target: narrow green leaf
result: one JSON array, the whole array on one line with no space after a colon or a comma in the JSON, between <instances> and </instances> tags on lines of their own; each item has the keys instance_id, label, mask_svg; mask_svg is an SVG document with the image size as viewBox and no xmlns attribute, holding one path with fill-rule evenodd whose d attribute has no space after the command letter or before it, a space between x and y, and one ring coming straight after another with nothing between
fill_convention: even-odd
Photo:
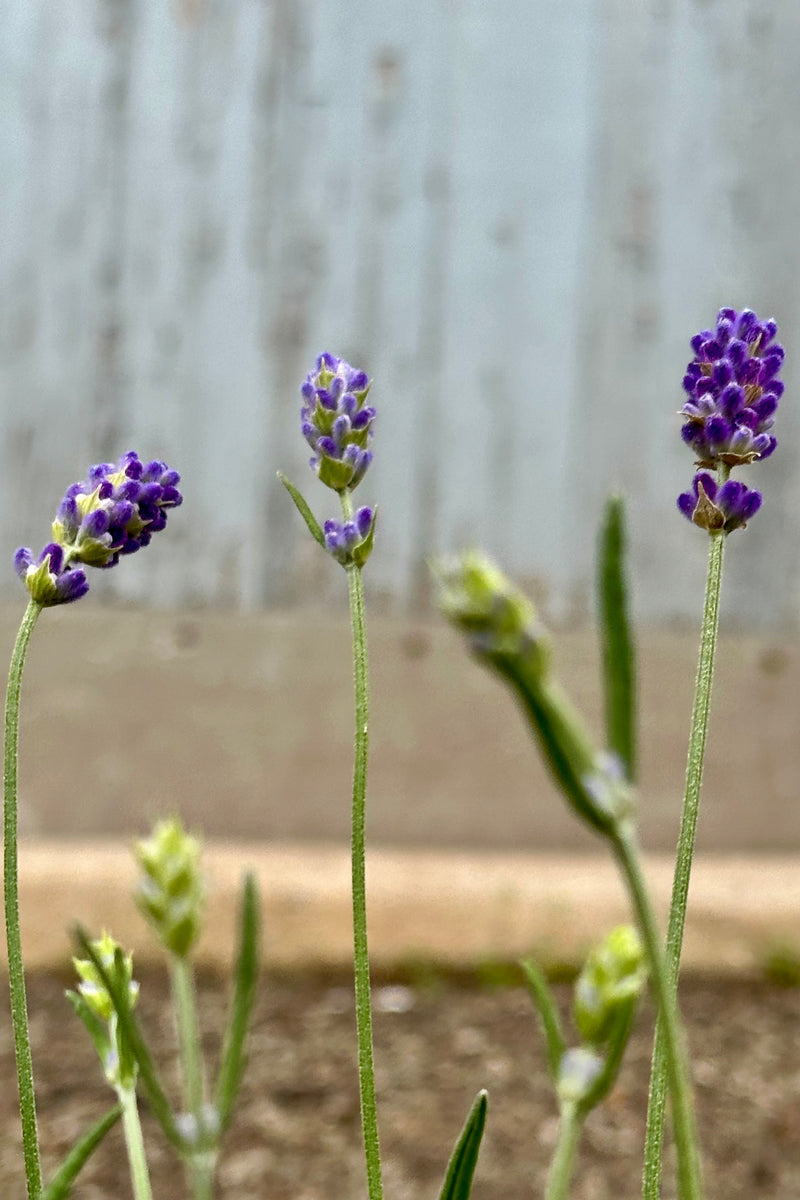
<instances>
[{"instance_id":1,"label":"narrow green leaf","mask_svg":"<svg viewBox=\"0 0 800 1200\"><path fill-rule=\"evenodd\" d=\"M127 988L120 986L107 970L86 931L78 924L73 935L82 955L92 961L112 1001L118 1020L119 1028L127 1041L128 1046L139 1067L139 1078L153 1113L169 1141L182 1152L186 1149L185 1141L177 1127L167 1096L161 1084L153 1061L129 1004Z\"/></svg>"},{"instance_id":2,"label":"narrow green leaf","mask_svg":"<svg viewBox=\"0 0 800 1200\"><path fill-rule=\"evenodd\" d=\"M468 1200L471 1193L473 1178L485 1126L488 1103L487 1091L481 1090L476 1098L451 1156L439 1200Z\"/></svg>"},{"instance_id":3,"label":"narrow green leaf","mask_svg":"<svg viewBox=\"0 0 800 1200\"><path fill-rule=\"evenodd\" d=\"M538 1013L546 1040L548 1068L551 1078L557 1083L560 1064L566 1045L562 1029L559 1013L551 990L544 975L533 960L528 959L521 962L530 994Z\"/></svg>"},{"instance_id":4,"label":"narrow green leaf","mask_svg":"<svg viewBox=\"0 0 800 1200\"><path fill-rule=\"evenodd\" d=\"M637 772L636 749L636 698L635 655L630 621L626 572L626 540L624 500L616 495L607 501L600 533L597 579L598 605L604 688L606 735L609 748L621 758L628 779L633 783Z\"/></svg>"},{"instance_id":5,"label":"narrow green leaf","mask_svg":"<svg viewBox=\"0 0 800 1200\"><path fill-rule=\"evenodd\" d=\"M122 1112L121 1105L115 1105L93 1126L88 1131L66 1156L59 1167L56 1174L42 1193L42 1200L64 1200L70 1193L75 1179L90 1156L119 1118Z\"/></svg>"},{"instance_id":6,"label":"narrow green leaf","mask_svg":"<svg viewBox=\"0 0 800 1200\"><path fill-rule=\"evenodd\" d=\"M226 1128L231 1118L246 1061L244 1046L256 993L259 969L260 947L260 899L255 876L248 874L243 883L239 921L239 947L230 1012L223 1044L220 1068L215 1093L215 1102L221 1130Z\"/></svg>"},{"instance_id":7,"label":"narrow green leaf","mask_svg":"<svg viewBox=\"0 0 800 1200\"><path fill-rule=\"evenodd\" d=\"M325 546L324 534L305 499L299 491L281 472L277 472L279 478L291 497L298 511L305 522L312 536L321 546Z\"/></svg>"}]
</instances>

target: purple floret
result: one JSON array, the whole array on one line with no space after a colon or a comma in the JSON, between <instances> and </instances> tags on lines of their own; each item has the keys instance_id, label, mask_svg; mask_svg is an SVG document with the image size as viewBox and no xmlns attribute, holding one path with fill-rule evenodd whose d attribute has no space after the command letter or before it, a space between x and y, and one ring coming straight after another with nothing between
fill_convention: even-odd
<instances>
[{"instance_id":1,"label":"purple floret","mask_svg":"<svg viewBox=\"0 0 800 1200\"><path fill-rule=\"evenodd\" d=\"M346 566L355 563L362 566L371 550L374 533L375 509L366 506L359 508L352 519L341 522L331 519L324 522L324 537L326 549L337 561Z\"/></svg>"},{"instance_id":2,"label":"purple floret","mask_svg":"<svg viewBox=\"0 0 800 1200\"><path fill-rule=\"evenodd\" d=\"M753 311L722 308L718 315L715 329L702 331L690 340L695 356L688 366L682 383L688 397L680 413L685 419L681 432L683 439L694 451L699 466L714 469L723 464L734 466L767 458L774 452L778 442L772 433L775 415L785 385L778 378L784 359L784 348L776 342L777 323L772 319L761 321Z\"/></svg>"},{"instance_id":3,"label":"purple floret","mask_svg":"<svg viewBox=\"0 0 800 1200\"><path fill-rule=\"evenodd\" d=\"M691 490L680 495L677 502L679 510L690 520L711 532L721 531L727 533L737 528L743 528L762 506L762 494L737 480L728 480L720 486L709 472L702 471L695 474Z\"/></svg>"},{"instance_id":4,"label":"purple floret","mask_svg":"<svg viewBox=\"0 0 800 1200\"><path fill-rule=\"evenodd\" d=\"M81 568L64 567L64 549L56 543L49 543L35 559L30 549L24 547L17 550L14 556L14 569L29 589L34 600L47 607L75 601L87 593L89 588L85 573ZM45 571L39 570L45 564Z\"/></svg>"}]
</instances>

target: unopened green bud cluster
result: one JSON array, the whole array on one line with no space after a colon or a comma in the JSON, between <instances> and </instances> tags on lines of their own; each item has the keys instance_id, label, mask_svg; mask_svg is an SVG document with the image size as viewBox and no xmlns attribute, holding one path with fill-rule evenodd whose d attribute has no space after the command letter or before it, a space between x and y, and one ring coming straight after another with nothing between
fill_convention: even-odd
<instances>
[{"instance_id":1,"label":"unopened green bud cluster","mask_svg":"<svg viewBox=\"0 0 800 1200\"><path fill-rule=\"evenodd\" d=\"M166 949L179 958L187 956L200 934L205 887L200 865L201 847L197 839L187 834L177 818L157 823L151 838L136 843L135 854L142 871L135 895L137 904L152 926Z\"/></svg>"},{"instance_id":2,"label":"unopened green bud cluster","mask_svg":"<svg viewBox=\"0 0 800 1200\"><path fill-rule=\"evenodd\" d=\"M646 972L643 947L639 935L632 926L619 926L613 930L604 941L592 951L577 981L574 1002L574 1018L576 1026L585 1041L593 1045L604 1045L612 1035L620 1013L626 1011L641 992L646 979Z\"/></svg>"},{"instance_id":3,"label":"unopened green bud cluster","mask_svg":"<svg viewBox=\"0 0 800 1200\"><path fill-rule=\"evenodd\" d=\"M618 926L589 955L575 987L573 1011L574 1022L583 1044L564 1052L560 1062L557 1085L561 1102L593 1107L612 1085L629 1035L635 1007L647 978L643 946L637 932L632 926Z\"/></svg>"},{"instance_id":4,"label":"unopened green bud cluster","mask_svg":"<svg viewBox=\"0 0 800 1200\"><path fill-rule=\"evenodd\" d=\"M477 551L470 551L437 564L435 571L439 585L439 605L445 617L468 637L471 647L477 654L490 658L522 656L543 674L548 670L550 658L549 640L533 605L523 593L517 589L491 560Z\"/></svg>"},{"instance_id":5,"label":"unopened green bud cluster","mask_svg":"<svg viewBox=\"0 0 800 1200\"><path fill-rule=\"evenodd\" d=\"M138 997L139 985L133 978L132 954L123 955L119 960L116 953L118 945L108 932L104 932L101 938L93 942L92 946L111 979L119 986L127 991L129 1007L133 1008ZM76 957L72 960L81 982L78 985L78 991L93 1014L102 1021L110 1022L115 1010L111 997L94 963L88 959L80 959Z\"/></svg>"}]
</instances>

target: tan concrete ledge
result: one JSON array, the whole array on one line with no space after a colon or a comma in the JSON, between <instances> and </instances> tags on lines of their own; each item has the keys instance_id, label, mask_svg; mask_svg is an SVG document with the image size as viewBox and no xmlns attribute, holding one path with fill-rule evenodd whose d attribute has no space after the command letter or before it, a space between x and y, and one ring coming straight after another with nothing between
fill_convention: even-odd
<instances>
[{"instance_id":1,"label":"tan concrete ledge","mask_svg":"<svg viewBox=\"0 0 800 1200\"><path fill-rule=\"evenodd\" d=\"M486 959L507 960L531 953L544 963L580 962L588 945L627 917L628 907L614 866L607 857L413 851L376 849L368 854L369 926L373 963L380 968L417 961L467 968ZM244 870L254 870L262 890L266 962L276 967L306 969L345 966L351 955L350 879L349 854L345 847L313 844L233 845L209 844L204 859L209 883L206 928L197 956L203 965L224 967L231 960L238 890ZM68 929L78 919L93 933L107 927L122 944L135 949L138 963L151 962L159 952L130 897L137 871L125 844L80 842L26 843L20 850L20 887L25 957L30 969L65 966L71 952ZM684 956L687 969L734 972L760 968L776 950L800 955L800 857L719 857L703 856L695 862ZM667 909L673 864L665 857L649 856L644 866L662 922Z\"/></svg>"}]
</instances>

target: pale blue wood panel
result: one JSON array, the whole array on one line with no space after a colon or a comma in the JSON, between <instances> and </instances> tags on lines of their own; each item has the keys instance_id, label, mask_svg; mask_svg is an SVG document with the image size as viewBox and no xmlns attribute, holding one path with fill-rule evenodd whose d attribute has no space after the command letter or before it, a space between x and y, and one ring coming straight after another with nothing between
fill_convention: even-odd
<instances>
[{"instance_id":1,"label":"pale blue wood panel","mask_svg":"<svg viewBox=\"0 0 800 1200\"><path fill-rule=\"evenodd\" d=\"M379 408L377 458L360 498L381 505L381 542L369 569L373 593L394 609L425 606L428 557L457 544L484 542L559 613L586 607L596 516L610 486L630 491L638 613L658 619L696 614L706 546L672 507L692 473L675 418L690 335L725 302L775 311L789 352L780 455L751 473L767 493L764 512L729 557L726 607L741 619L794 620L800 589L798 419L792 402L798 326L799 75L800 15L792 5L730 0L723 22L715 5L587 0L369 4L368 0L9 0L0 29L0 161L5 235L0 244L0 431L2 442L0 559L22 541L41 546L61 490L89 464L134 446L173 461L184 472L187 502L164 540L97 583L98 593L168 604L340 603L342 579L308 539L274 475L279 466L300 482L321 519L335 512L335 499L314 483L298 431L297 387L319 349L342 353L372 371Z\"/></svg>"}]
</instances>

